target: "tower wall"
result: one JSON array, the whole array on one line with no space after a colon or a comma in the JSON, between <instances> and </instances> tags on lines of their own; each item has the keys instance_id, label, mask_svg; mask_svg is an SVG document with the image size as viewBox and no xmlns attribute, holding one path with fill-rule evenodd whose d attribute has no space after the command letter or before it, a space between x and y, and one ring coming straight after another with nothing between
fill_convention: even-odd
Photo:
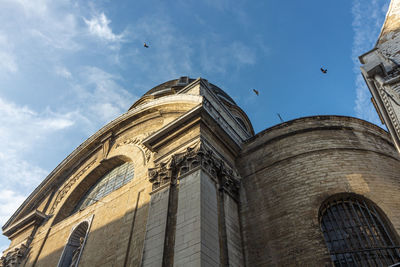
<instances>
[{"instance_id":1,"label":"tower wall","mask_svg":"<svg viewBox=\"0 0 400 267\"><path fill-rule=\"evenodd\" d=\"M281 124L266 130L258 134L245 144L240 158L237 162L242 178L241 209L246 266L331 266L332 263L320 227L318 215L322 202L330 196L337 193L350 192L364 196L377 204L384 211L398 233L400 229L400 197L398 193L400 189L400 158L396 152L388 134L381 129L364 121L347 117L323 116L304 118Z\"/></svg>"}]
</instances>

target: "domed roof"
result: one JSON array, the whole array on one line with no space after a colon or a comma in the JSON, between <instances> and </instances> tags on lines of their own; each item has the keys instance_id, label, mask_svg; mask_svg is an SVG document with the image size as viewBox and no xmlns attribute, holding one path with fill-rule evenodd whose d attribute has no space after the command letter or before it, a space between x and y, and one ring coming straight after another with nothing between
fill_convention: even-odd
<instances>
[{"instance_id":1,"label":"domed roof","mask_svg":"<svg viewBox=\"0 0 400 267\"><path fill-rule=\"evenodd\" d=\"M190 78L186 76L184 76L177 79L171 80L158 85L151 89L147 92L137 101L128 109L131 109L139 105L144 102L150 98L155 98L167 95L175 94L185 87L197 79ZM226 93L222 89L211 83L209 83L209 86L219 98L224 100L228 102L233 105L237 105L233 99Z\"/></svg>"}]
</instances>

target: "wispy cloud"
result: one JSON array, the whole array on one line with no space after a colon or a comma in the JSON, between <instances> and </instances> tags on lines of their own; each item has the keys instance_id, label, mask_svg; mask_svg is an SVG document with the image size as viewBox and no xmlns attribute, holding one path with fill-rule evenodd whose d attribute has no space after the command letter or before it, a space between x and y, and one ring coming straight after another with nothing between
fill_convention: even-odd
<instances>
[{"instance_id":1,"label":"wispy cloud","mask_svg":"<svg viewBox=\"0 0 400 267\"><path fill-rule=\"evenodd\" d=\"M11 188L18 185L24 185L28 191L41 180L45 177L46 171L24 159L25 154L35 149L36 143L44 140L54 133L72 126L74 122L72 113L60 114L52 112L48 109L39 114L28 107L24 106L19 106L11 102L0 98L0 139L3 140L0 144L0 186L2 189Z\"/></svg>"},{"instance_id":2,"label":"wispy cloud","mask_svg":"<svg viewBox=\"0 0 400 267\"><path fill-rule=\"evenodd\" d=\"M72 74L71 73L66 67L60 66L56 66L55 68L55 72L57 75L67 79L71 79L72 78Z\"/></svg>"},{"instance_id":3,"label":"wispy cloud","mask_svg":"<svg viewBox=\"0 0 400 267\"><path fill-rule=\"evenodd\" d=\"M3 225L9 218L10 214L16 210L26 198L26 196L12 190L6 189L1 189L0 192L0 224ZM7 246L2 247L4 246L0 247L0 253L7 248Z\"/></svg>"},{"instance_id":4,"label":"wispy cloud","mask_svg":"<svg viewBox=\"0 0 400 267\"><path fill-rule=\"evenodd\" d=\"M131 61L130 64L146 75L151 75L153 79L157 76L157 80L163 81L184 75L188 75L192 72L194 61L192 55L194 41L181 34L170 18L160 13L139 20L126 30L131 33L131 38L130 42L141 45L135 45L127 55ZM143 47L143 42L149 43L150 48L145 50Z\"/></svg>"},{"instance_id":5,"label":"wispy cloud","mask_svg":"<svg viewBox=\"0 0 400 267\"><path fill-rule=\"evenodd\" d=\"M136 98L136 97L120 85L121 77L107 72L97 67L87 66L81 70L81 74L78 81L73 87L73 91L76 96L76 98L73 103L76 107L83 124L84 123L89 124L91 131L95 130L103 124L115 118L126 111Z\"/></svg>"},{"instance_id":6,"label":"wispy cloud","mask_svg":"<svg viewBox=\"0 0 400 267\"><path fill-rule=\"evenodd\" d=\"M18 68L13 50L13 48L5 34L0 34L0 70L6 71L8 72L15 73L18 69Z\"/></svg>"},{"instance_id":7,"label":"wispy cloud","mask_svg":"<svg viewBox=\"0 0 400 267\"><path fill-rule=\"evenodd\" d=\"M85 22L88 27L90 33L95 36L105 41L110 42L119 42L123 40L124 34L117 34L113 33L113 32L109 25L112 21L108 19L104 13L100 13L95 15L89 20L85 18L84 19Z\"/></svg>"},{"instance_id":8,"label":"wispy cloud","mask_svg":"<svg viewBox=\"0 0 400 267\"><path fill-rule=\"evenodd\" d=\"M368 1L370 0L354 0L352 8L353 20L352 26L354 33L352 52L352 57L354 64L354 72L356 76L355 82L356 90L356 95L355 108L356 116L380 125L380 122L377 114L370 100L371 95L360 73L358 56L372 49L378 37L379 33L384 21L385 16L388 6L388 2L376 0Z\"/></svg>"},{"instance_id":9,"label":"wispy cloud","mask_svg":"<svg viewBox=\"0 0 400 267\"><path fill-rule=\"evenodd\" d=\"M211 38L216 41L214 43L210 42L202 41L202 50L201 58L202 68L207 72L217 72L224 73L229 72L233 65L237 69L243 67L247 65L252 65L256 63L256 54L255 49L251 49L243 43L239 41L235 41L230 44L223 44L216 35L215 38Z\"/></svg>"}]
</instances>

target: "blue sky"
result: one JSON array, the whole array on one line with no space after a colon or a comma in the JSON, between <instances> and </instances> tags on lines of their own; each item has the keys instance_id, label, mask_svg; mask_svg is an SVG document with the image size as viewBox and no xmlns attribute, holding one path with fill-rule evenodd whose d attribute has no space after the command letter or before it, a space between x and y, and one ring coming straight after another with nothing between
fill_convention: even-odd
<instances>
[{"instance_id":1,"label":"blue sky","mask_svg":"<svg viewBox=\"0 0 400 267\"><path fill-rule=\"evenodd\" d=\"M224 89L249 116L257 132L279 123L278 112L285 121L306 116L325 114L344 115L358 117L380 125L369 99L370 95L360 75L358 57L372 48L377 38L389 4L388 0L287 1L223 0L128 1L22 0L0 0L0 140L0 225L4 224L27 196L70 152L102 126L128 109L131 104L147 91L158 84L181 76L202 77ZM8 244L6 237L0 237L0 249L4 250ZM326 76L319 71L322 66L328 69ZM261 93L258 97L252 91L253 87ZM143 42L148 42L150 49L143 48Z\"/></svg>"}]
</instances>

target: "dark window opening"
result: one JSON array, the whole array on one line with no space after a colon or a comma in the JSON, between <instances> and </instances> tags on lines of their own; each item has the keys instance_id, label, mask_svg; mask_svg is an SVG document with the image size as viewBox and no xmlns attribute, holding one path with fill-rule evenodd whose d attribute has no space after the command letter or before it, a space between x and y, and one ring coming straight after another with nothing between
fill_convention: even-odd
<instances>
[{"instance_id":1,"label":"dark window opening","mask_svg":"<svg viewBox=\"0 0 400 267\"><path fill-rule=\"evenodd\" d=\"M70 236L64 250L59 262L58 267L74 267L78 266L79 262L86 240L89 223L86 221L79 224L74 230Z\"/></svg>"},{"instance_id":2,"label":"dark window opening","mask_svg":"<svg viewBox=\"0 0 400 267\"><path fill-rule=\"evenodd\" d=\"M320 225L332 260L335 266L388 266L400 262L400 247L396 238L389 227L384 217L379 214L375 205L361 198L347 195L347 196L331 200L324 204L321 209L320 216Z\"/></svg>"}]
</instances>

